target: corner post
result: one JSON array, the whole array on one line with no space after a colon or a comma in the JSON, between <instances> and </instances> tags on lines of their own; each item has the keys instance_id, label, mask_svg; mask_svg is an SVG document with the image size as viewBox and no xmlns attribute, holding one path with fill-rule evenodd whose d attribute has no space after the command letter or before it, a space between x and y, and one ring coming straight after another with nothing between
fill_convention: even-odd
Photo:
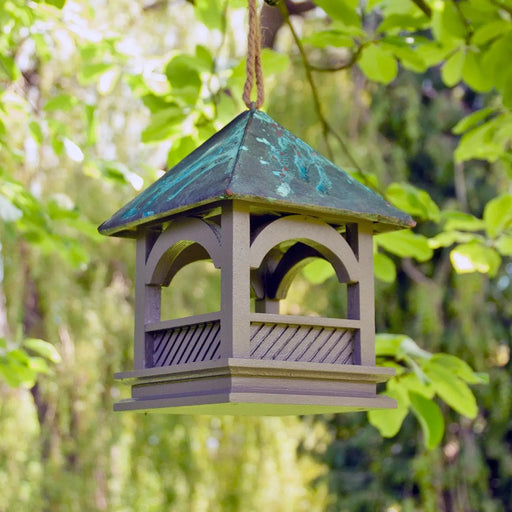
<instances>
[{"instance_id":1,"label":"corner post","mask_svg":"<svg viewBox=\"0 0 512 512\"><path fill-rule=\"evenodd\" d=\"M145 332L145 324L160 321L161 301L161 287L158 285L147 285L145 267L150 252L160 233L152 231L143 231L138 234L136 242L135 298L134 354L134 369L136 370L153 367L153 341L151 335Z\"/></svg>"},{"instance_id":2,"label":"corner post","mask_svg":"<svg viewBox=\"0 0 512 512\"><path fill-rule=\"evenodd\" d=\"M375 309L374 286L373 257L373 228L371 222L361 222L357 224L346 224L346 238L359 263L360 271L360 282L348 284L348 318L360 320L360 328L354 339L353 356L355 365L375 366Z\"/></svg>"},{"instance_id":3,"label":"corner post","mask_svg":"<svg viewBox=\"0 0 512 512\"><path fill-rule=\"evenodd\" d=\"M221 268L221 358L248 358L250 354L249 346L250 328L250 221L249 206L245 203L234 200L223 202L222 208L221 229L222 261Z\"/></svg>"}]
</instances>

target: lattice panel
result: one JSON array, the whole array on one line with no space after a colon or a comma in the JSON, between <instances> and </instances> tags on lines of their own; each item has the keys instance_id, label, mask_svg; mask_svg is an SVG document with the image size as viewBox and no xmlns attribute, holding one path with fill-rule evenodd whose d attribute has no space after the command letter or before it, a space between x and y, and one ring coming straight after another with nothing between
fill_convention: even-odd
<instances>
[{"instance_id":1,"label":"lattice panel","mask_svg":"<svg viewBox=\"0 0 512 512\"><path fill-rule=\"evenodd\" d=\"M299 362L309 362L339 364L352 364L353 340L354 330L350 329L315 326L306 326L269 323L253 323L251 325L251 334L250 353L252 359L268 359Z\"/></svg>"},{"instance_id":2,"label":"lattice panel","mask_svg":"<svg viewBox=\"0 0 512 512\"><path fill-rule=\"evenodd\" d=\"M175 365L195 362L210 361L220 358L220 321L195 324L176 328L173 328L154 332L153 357L154 367L174 366Z\"/></svg>"}]
</instances>

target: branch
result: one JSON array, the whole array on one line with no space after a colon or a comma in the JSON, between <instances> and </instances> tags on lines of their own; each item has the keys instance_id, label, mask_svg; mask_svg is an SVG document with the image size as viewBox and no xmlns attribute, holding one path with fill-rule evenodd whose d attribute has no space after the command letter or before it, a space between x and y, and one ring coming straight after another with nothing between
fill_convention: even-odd
<instances>
[{"instance_id":1,"label":"branch","mask_svg":"<svg viewBox=\"0 0 512 512\"><path fill-rule=\"evenodd\" d=\"M352 67L356 63L360 56L364 48L371 43L367 42L360 45L347 62L339 66L327 68L323 68L310 65L311 69L316 72L334 72L347 69Z\"/></svg>"},{"instance_id":2,"label":"branch","mask_svg":"<svg viewBox=\"0 0 512 512\"><path fill-rule=\"evenodd\" d=\"M329 142L329 134L333 135L339 143L351 164L360 174L363 178L368 186L370 186L369 180L367 180L366 175L350 152L347 145L344 140L332 127L328 122L323 112L319 96L318 89L315 83L311 66L307 58L304 48L300 39L291 22L286 5L282 4L278 4L281 14L289 27L300 54L306 74L306 78L310 86L312 92L314 107L322 127L322 130L327 148L329 158L333 161L333 152Z\"/></svg>"},{"instance_id":3,"label":"branch","mask_svg":"<svg viewBox=\"0 0 512 512\"><path fill-rule=\"evenodd\" d=\"M423 11L426 16L430 19L432 16L432 10L429 5L424 1L426 0L412 0L412 1L419 9Z\"/></svg>"},{"instance_id":4,"label":"branch","mask_svg":"<svg viewBox=\"0 0 512 512\"><path fill-rule=\"evenodd\" d=\"M277 34L282 25L283 25L284 19L279 9L264 2L261 12L261 16L262 38L261 43L263 48L273 48ZM298 3L291 0L286 0L286 6L290 15L302 15L316 7L315 3L310 0Z\"/></svg>"}]
</instances>

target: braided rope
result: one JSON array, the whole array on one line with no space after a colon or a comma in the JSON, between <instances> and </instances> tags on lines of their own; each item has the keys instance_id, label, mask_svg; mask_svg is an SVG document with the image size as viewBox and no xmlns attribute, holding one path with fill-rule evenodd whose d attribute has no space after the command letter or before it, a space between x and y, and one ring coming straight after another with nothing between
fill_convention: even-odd
<instances>
[{"instance_id":1,"label":"braided rope","mask_svg":"<svg viewBox=\"0 0 512 512\"><path fill-rule=\"evenodd\" d=\"M260 21L257 6L257 0L248 0L249 10L249 23L248 42L246 72L246 80L242 98L248 109L255 108L259 109L263 105L264 99L264 87L261 54L261 38ZM251 99L251 94L254 86L254 82L256 82L257 94L257 98L254 103Z\"/></svg>"}]
</instances>

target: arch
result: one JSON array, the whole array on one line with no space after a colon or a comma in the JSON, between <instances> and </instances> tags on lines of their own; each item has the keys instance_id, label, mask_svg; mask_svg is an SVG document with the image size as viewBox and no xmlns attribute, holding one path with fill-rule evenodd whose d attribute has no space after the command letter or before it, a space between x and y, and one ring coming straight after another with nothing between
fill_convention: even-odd
<instances>
[{"instance_id":1,"label":"arch","mask_svg":"<svg viewBox=\"0 0 512 512\"><path fill-rule=\"evenodd\" d=\"M220 269L221 259L220 235L218 226L196 218L186 218L172 223L157 239L146 261L146 284L167 286L178 271L184 266L195 261L211 258L215 267Z\"/></svg>"},{"instance_id":2,"label":"arch","mask_svg":"<svg viewBox=\"0 0 512 512\"><path fill-rule=\"evenodd\" d=\"M259 268L268 252L280 243L293 239L301 244L294 244L281 259L274 272L278 284L274 287L276 296L285 294L293 278L300 269L302 260L314 257L323 257L333 266L340 282L354 283L359 281L360 271L358 262L350 246L342 235L329 225L315 218L297 215L280 218L272 222L261 230L252 242L250 262L251 268Z\"/></svg>"}]
</instances>

